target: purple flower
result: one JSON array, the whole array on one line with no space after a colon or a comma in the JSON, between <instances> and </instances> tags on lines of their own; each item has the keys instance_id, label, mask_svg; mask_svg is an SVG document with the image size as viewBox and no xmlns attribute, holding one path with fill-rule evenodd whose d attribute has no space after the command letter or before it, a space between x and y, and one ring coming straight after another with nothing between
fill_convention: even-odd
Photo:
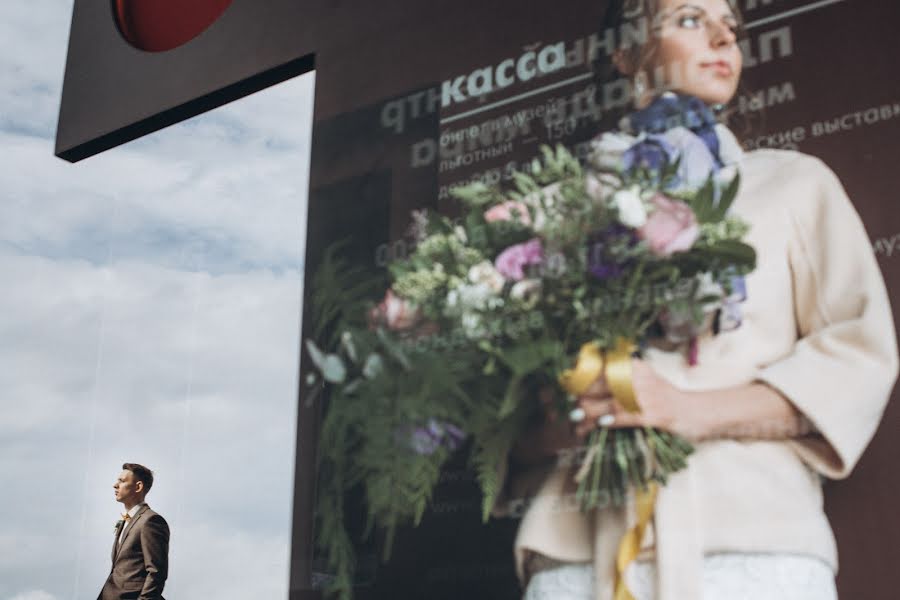
<instances>
[{"instance_id":1,"label":"purple flower","mask_svg":"<svg viewBox=\"0 0 900 600\"><path fill-rule=\"evenodd\" d=\"M729 298L740 302L747 299L746 281L744 276L731 276L731 293Z\"/></svg>"},{"instance_id":2,"label":"purple flower","mask_svg":"<svg viewBox=\"0 0 900 600\"><path fill-rule=\"evenodd\" d=\"M404 429L400 438L405 438L408 444L417 454L429 456L443 447L452 452L458 449L467 436L465 432L450 423L434 419L430 419L425 425Z\"/></svg>"},{"instance_id":3,"label":"purple flower","mask_svg":"<svg viewBox=\"0 0 900 600\"><path fill-rule=\"evenodd\" d=\"M648 169L658 177L662 169L680 159L678 170L674 179L668 182L666 189L676 189L681 188L698 189L704 185L709 177L717 168L716 159L702 139L685 127L677 127L660 134L647 134L645 138L628 149L623 157L625 173L630 173L639 168Z\"/></svg>"},{"instance_id":4,"label":"purple flower","mask_svg":"<svg viewBox=\"0 0 900 600\"><path fill-rule=\"evenodd\" d=\"M495 267L506 279L517 281L522 280L525 276L524 267L530 265L535 265L540 264L543 260L543 247L540 239L535 238L526 242L508 247L495 259Z\"/></svg>"},{"instance_id":5,"label":"purple flower","mask_svg":"<svg viewBox=\"0 0 900 600\"><path fill-rule=\"evenodd\" d=\"M689 130L683 127L678 127L669 130L661 135L674 150L675 154L680 160L676 178L666 189L681 188L698 189L704 185L709 177L717 168L716 159L702 139Z\"/></svg>"},{"instance_id":6,"label":"purple flower","mask_svg":"<svg viewBox=\"0 0 900 600\"><path fill-rule=\"evenodd\" d=\"M746 281L744 276L730 276L730 293L723 301L719 318L719 331L728 331L736 329L741 326L743 318L743 312L740 304L747 299Z\"/></svg>"},{"instance_id":7,"label":"purple flower","mask_svg":"<svg viewBox=\"0 0 900 600\"><path fill-rule=\"evenodd\" d=\"M658 172L675 159L675 150L663 135L649 135L643 140L631 146L623 155L623 169L627 174L639 168L649 169L654 172Z\"/></svg>"},{"instance_id":8,"label":"purple flower","mask_svg":"<svg viewBox=\"0 0 900 600\"><path fill-rule=\"evenodd\" d=\"M743 313L739 301L726 299L721 306L721 311L719 317L719 331L730 331L738 328L742 325Z\"/></svg>"},{"instance_id":9,"label":"purple flower","mask_svg":"<svg viewBox=\"0 0 900 600\"><path fill-rule=\"evenodd\" d=\"M638 241L633 230L619 223L614 223L604 230L591 235L588 240L588 272L601 281L612 278L619 277L630 264L630 260L624 261L613 256L612 247L624 243L631 247L635 245Z\"/></svg>"}]
</instances>

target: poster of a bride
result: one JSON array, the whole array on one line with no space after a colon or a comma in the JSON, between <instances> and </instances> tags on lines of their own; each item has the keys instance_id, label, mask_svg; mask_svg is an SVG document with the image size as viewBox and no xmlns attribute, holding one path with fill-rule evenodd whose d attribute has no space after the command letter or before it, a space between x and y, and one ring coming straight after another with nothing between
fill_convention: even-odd
<instances>
[{"instance_id":1,"label":"poster of a bride","mask_svg":"<svg viewBox=\"0 0 900 600\"><path fill-rule=\"evenodd\" d=\"M610 427L655 426L684 434L696 444L685 470L673 476L657 495L654 517L635 560L624 568L624 584L616 587L620 540L635 517L626 510L601 510L590 516L577 511L543 510L535 501L523 517L515 544L526 600L549 597L562 599L621 598L651 599L702 598L835 599L836 544L823 510L819 476L841 479L849 474L876 429L898 372L891 311L882 278L861 221L834 173L819 159L792 150L737 151L742 188L732 209L750 221L749 241L759 257L756 270L747 277L741 327L713 336L700 332L697 365L691 366L670 350L651 346L633 365L633 385L641 413L630 413L613 398L602 376L579 399L571 421L549 422L517 446L519 464L533 464L579 442L600 422ZM698 97L712 110L731 102L741 77L741 15L726 0L650 0L642 2L613 2L606 25L611 28L636 15L627 5L641 5L656 34L647 46L618 50L609 68L633 80L638 116L670 101L660 95L654 73L667 73L672 91ZM557 469L537 487L537 496L563 493L568 473ZM733 133L721 119L713 126L719 147L736 147Z\"/></svg>"},{"instance_id":2,"label":"poster of a bride","mask_svg":"<svg viewBox=\"0 0 900 600\"><path fill-rule=\"evenodd\" d=\"M313 309L334 333L305 344L332 396L323 427L330 441L321 453L329 478L320 496L322 540L334 564L351 564L339 514L345 482L364 483L370 522L386 529L420 521L443 463L469 437L488 516L521 516L514 543L515 566L525 600L836 599L837 543L823 508L822 480L847 478L874 435L898 375L898 356L889 296L865 229L839 178L822 159L791 149L743 149L731 127L729 106L741 83L743 16L728 0L629 0L609 2L601 30L619 30L630 21L644 20L652 33L645 44L622 44L595 64L598 82L625 79L633 100L615 130L599 131L583 164L561 146L515 177L515 194L477 183L457 190L464 218L417 215L414 253L390 267L390 286L381 303L363 310L346 299L370 291L342 285L339 270L324 268L317 287L327 302L342 297L347 310ZM339 567L334 590L349 593L349 571Z\"/></svg>"}]
</instances>

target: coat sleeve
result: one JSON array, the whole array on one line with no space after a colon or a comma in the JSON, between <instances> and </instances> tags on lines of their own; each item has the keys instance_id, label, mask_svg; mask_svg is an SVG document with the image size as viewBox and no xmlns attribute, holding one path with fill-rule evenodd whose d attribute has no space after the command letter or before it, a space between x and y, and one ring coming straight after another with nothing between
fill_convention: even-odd
<instances>
[{"instance_id":1,"label":"coat sleeve","mask_svg":"<svg viewBox=\"0 0 900 600\"><path fill-rule=\"evenodd\" d=\"M802 169L797 176L809 176L815 191L807 197L796 199L788 208L794 233L788 251L794 290L794 306L798 339L788 355L761 369L758 379L780 391L815 427L815 433L788 441L806 463L826 477L840 479L848 476L875 433L898 374L897 344L891 308L882 275L863 224L836 175L820 159L809 157L809 171Z\"/></svg>"},{"instance_id":2,"label":"coat sleeve","mask_svg":"<svg viewBox=\"0 0 900 600\"><path fill-rule=\"evenodd\" d=\"M147 573L139 600L160 600L168 573L168 562L169 530L167 523L161 515L153 515L143 526L141 532L141 543L144 560L144 567Z\"/></svg>"}]
</instances>

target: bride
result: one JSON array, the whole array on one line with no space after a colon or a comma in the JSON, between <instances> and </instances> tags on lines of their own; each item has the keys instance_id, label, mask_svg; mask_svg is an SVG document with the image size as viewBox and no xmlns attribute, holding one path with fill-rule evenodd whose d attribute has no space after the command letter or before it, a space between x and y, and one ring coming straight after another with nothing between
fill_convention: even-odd
<instances>
[{"instance_id":1,"label":"bride","mask_svg":"<svg viewBox=\"0 0 900 600\"><path fill-rule=\"evenodd\" d=\"M732 162L741 172L741 187L732 209L752 226L748 239L758 253L758 268L747 277L742 326L718 335L699 331L694 367L672 348L653 344L633 364L633 384L642 413L629 413L615 402L602 376L577 402L568 422L548 416L517 443L510 457L504 492L493 514L509 514L516 501L528 500L515 541L516 566L528 600L722 600L835 600L836 542L823 510L821 477L847 478L876 429L898 373L897 347L888 296L864 226L835 174L819 159L799 152L767 149L744 152L727 126L714 121L714 108L732 101L741 73L741 15L724 0L612 0L605 25L617 28L628 18L646 18L654 30L647 45L618 48L609 61L609 70L631 79L637 112L623 123L638 134L661 111L682 107L692 96L703 101L699 110L708 118L706 131L695 130L724 163ZM686 467L659 490L651 527L647 527L637 559L624 567L624 587L615 592L617 543L636 520L631 508L608 507L584 513L565 501L573 491L572 468L555 460L562 450L580 445L597 425L613 427L653 426L684 435L696 445ZM655 80L663 72L670 91L663 93Z\"/></svg>"}]
</instances>

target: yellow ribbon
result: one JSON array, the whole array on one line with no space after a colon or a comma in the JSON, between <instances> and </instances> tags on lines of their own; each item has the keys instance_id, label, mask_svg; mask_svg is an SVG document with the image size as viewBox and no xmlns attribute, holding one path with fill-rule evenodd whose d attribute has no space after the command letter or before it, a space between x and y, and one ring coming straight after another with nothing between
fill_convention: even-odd
<instances>
[{"instance_id":1,"label":"yellow ribbon","mask_svg":"<svg viewBox=\"0 0 900 600\"><path fill-rule=\"evenodd\" d=\"M634 343L624 338L618 338L614 348L604 354L595 342L587 342L581 348L574 368L564 371L559 378L560 385L572 395L582 395L605 372L606 381L614 398L629 412L640 412L632 382L631 355L635 349ZM629 564L636 559L645 530L653 514L658 486L651 481L646 490L635 490L636 523L621 539L616 559L615 600L634 600L625 583L624 574ZM574 478L578 483L587 475L595 455L600 449L595 446L590 448Z\"/></svg>"},{"instance_id":2,"label":"yellow ribbon","mask_svg":"<svg viewBox=\"0 0 900 600\"><path fill-rule=\"evenodd\" d=\"M581 395L602 375L604 368L604 358L599 346L594 342L588 342L581 347L574 368L566 370L559 376L559 384L569 393L576 396Z\"/></svg>"},{"instance_id":3,"label":"yellow ribbon","mask_svg":"<svg viewBox=\"0 0 900 600\"><path fill-rule=\"evenodd\" d=\"M640 550L640 545L646 528L653 514L658 487L654 481L649 483L647 490L635 490L636 524L622 538L619 544L616 562L615 593L614 600L635 600L626 585L624 575L628 566L635 560Z\"/></svg>"},{"instance_id":4,"label":"yellow ribbon","mask_svg":"<svg viewBox=\"0 0 900 600\"><path fill-rule=\"evenodd\" d=\"M608 353L606 369L606 375L607 383L615 399L629 412L635 413L641 411L637 402L632 383L632 369L631 356L636 348L635 343L620 337L616 342L616 347Z\"/></svg>"},{"instance_id":5,"label":"yellow ribbon","mask_svg":"<svg viewBox=\"0 0 900 600\"><path fill-rule=\"evenodd\" d=\"M607 383L614 397L628 412L639 412L640 408L637 403L631 380L631 355L636 348L634 343L624 338L618 338L614 349L604 353L596 342L587 342L580 348L575 367L564 371L559 378L560 385L569 393L576 396L584 394L590 387L605 371Z\"/></svg>"}]
</instances>

